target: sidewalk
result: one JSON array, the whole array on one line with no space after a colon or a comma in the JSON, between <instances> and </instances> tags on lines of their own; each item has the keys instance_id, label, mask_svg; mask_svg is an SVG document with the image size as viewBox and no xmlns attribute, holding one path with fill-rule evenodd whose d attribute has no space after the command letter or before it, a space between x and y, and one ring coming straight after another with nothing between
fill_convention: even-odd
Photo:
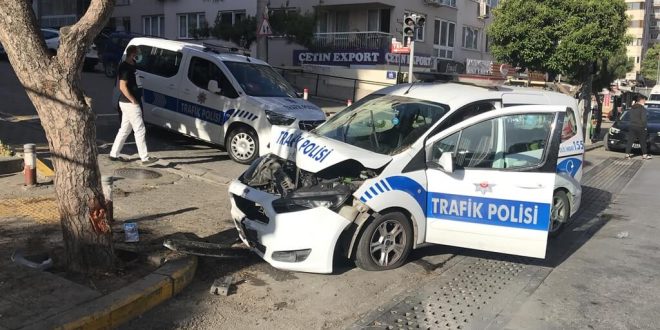
<instances>
[{"instance_id":1,"label":"sidewalk","mask_svg":"<svg viewBox=\"0 0 660 330\"><path fill-rule=\"evenodd\" d=\"M568 259L556 267L514 315L505 328L510 329L649 329L658 327L660 304L660 276L660 244L658 240L660 233L657 214L660 196L657 192L660 173L660 163L657 158L645 163L639 172L603 214L609 219L604 226Z\"/></svg>"},{"instance_id":2,"label":"sidewalk","mask_svg":"<svg viewBox=\"0 0 660 330\"><path fill-rule=\"evenodd\" d=\"M127 221L138 223L140 235L140 244L123 243L130 248L156 251L148 256L142 253L139 263L127 262L124 271L128 276L95 276L82 278L66 276L57 259L63 250L62 240L54 188L51 182L40 179L41 185L35 188L26 189L22 186L23 180L22 173L0 176L0 235L0 330L31 328L51 328L59 324L79 325L91 324L95 327L115 326L144 312L148 309L179 292L191 281L197 262L187 257L159 267L162 257L177 257L162 250L162 237L178 233L183 233L206 237L233 226L231 220L222 216L229 213L225 186L177 174L176 170L161 166L143 167L137 162L126 163L109 161L106 156L100 155L99 162L102 174L116 176L114 196L115 241L123 242L122 222ZM41 272L17 265L10 260L11 254L18 249L31 253L48 252L54 258L55 267L49 271Z\"/></svg>"}]
</instances>

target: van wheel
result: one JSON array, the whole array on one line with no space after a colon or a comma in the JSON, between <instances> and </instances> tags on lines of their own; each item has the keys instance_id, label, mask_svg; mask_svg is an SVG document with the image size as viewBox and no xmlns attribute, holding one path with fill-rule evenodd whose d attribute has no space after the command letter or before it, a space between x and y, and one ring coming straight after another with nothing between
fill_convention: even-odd
<instances>
[{"instance_id":1,"label":"van wheel","mask_svg":"<svg viewBox=\"0 0 660 330\"><path fill-rule=\"evenodd\" d=\"M105 61L104 63L103 61L104 74L109 78L115 78L116 74L116 64L113 64L115 63Z\"/></svg>"},{"instance_id":2,"label":"van wheel","mask_svg":"<svg viewBox=\"0 0 660 330\"><path fill-rule=\"evenodd\" d=\"M606 133L603 139L603 146L606 151L610 151L610 148L608 138L608 133Z\"/></svg>"},{"instance_id":3,"label":"van wheel","mask_svg":"<svg viewBox=\"0 0 660 330\"><path fill-rule=\"evenodd\" d=\"M559 235L565 226L569 219L570 215L570 206L568 198L564 191L559 190L554 192L552 204L549 233L549 237L555 237Z\"/></svg>"},{"instance_id":4,"label":"van wheel","mask_svg":"<svg viewBox=\"0 0 660 330\"><path fill-rule=\"evenodd\" d=\"M382 215L378 215L365 229L361 236L357 247L355 264L360 268L369 271L377 271L394 269L400 267L406 260L412 248L413 238L413 232L411 224L407 217L402 212L393 212Z\"/></svg>"},{"instance_id":5,"label":"van wheel","mask_svg":"<svg viewBox=\"0 0 660 330\"><path fill-rule=\"evenodd\" d=\"M255 131L249 128L243 127L238 127L230 132L226 141L226 149L230 157L235 161L242 164L250 164L259 156L259 144L257 135Z\"/></svg>"}]
</instances>

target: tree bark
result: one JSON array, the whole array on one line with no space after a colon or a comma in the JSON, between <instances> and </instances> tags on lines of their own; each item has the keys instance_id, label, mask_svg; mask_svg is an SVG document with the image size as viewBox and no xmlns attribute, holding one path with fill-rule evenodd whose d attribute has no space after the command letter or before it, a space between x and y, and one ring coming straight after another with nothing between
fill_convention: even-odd
<instances>
[{"instance_id":1,"label":"tree bark","mask_svg":"<svg viewBox=\"0 0 660 330\"><path fill-rule=\"evenodd\" d=\"M61 28L60 45L57 56L48 56L46 48L29 1L21 0L0 0L0 39L7 53L10 63L36 109L47 137L55 170L55 187L69 270L81 272L103 272L114 269L115 263L111 232L106 216L106 205L102 192L97 156L95 119L90 98L86 97L80 86L81 70L85 54L93 39L109 19L115 0L92 0L87 12L74 26Z\"/></svg>"}]
</instances>

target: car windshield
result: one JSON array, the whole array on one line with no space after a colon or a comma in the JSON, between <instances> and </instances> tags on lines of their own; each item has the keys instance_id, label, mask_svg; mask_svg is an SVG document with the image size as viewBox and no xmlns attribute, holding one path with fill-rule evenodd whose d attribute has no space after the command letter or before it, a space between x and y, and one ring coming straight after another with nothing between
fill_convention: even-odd
<instances>
[{"instance_id":1,"label":"car windshield","mask_svg":"<svg viewBox=\"0 0 660 330\"><path fill-rule=\"evenodd\" d=\"M390 155L398 153L418 140L428 129L448 112L449 107L442 104L411 98L389 95L370 95L332 117L325 123L316 129L313 133L350 144L373 152Z\"/></svg>"},{"instance_id":2,"label":"car windshield","mask_svg":"<svg viewBox=\"0 0 660 330\"><path fill-rule=\"evenodd\" d=\"M297 97L296 92L288 82L270 66L239 62L225 61L224 63L238 82L247 95L261 97Z\"/></svg>"},{"instance_id":3,"label":"car windshield","mask_svg":"<svg viewBox=\"0 0 660 330\"><path fill-rule=\"evenodd\" d=\"M647 122L652 123L660 123L660 109L656 110L652 109L648 109L647 112ZM623 113L621 117L621 121L629 121L629 111L627 111Z\"/></svg>"}]
</instances>

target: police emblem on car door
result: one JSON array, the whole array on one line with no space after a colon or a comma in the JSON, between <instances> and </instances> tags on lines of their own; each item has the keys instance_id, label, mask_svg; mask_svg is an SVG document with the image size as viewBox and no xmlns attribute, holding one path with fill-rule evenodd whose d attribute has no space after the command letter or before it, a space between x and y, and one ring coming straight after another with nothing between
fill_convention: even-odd
<instances>
[{"instance_id":1,"label":"police emblem on car door","mask_svg":"<svg viewBox=\"0 0 660 330\"><path fill-rule=\"evenodd\" d=\"M559 106L536 105L508 108L480 115L459 124L429 139L426 144L428 189L426 210L427 218L426 241L435 243L503 253L541 258L545 257L560 138L560 132L566 108Z\"/></svg>"}]
</instances>

